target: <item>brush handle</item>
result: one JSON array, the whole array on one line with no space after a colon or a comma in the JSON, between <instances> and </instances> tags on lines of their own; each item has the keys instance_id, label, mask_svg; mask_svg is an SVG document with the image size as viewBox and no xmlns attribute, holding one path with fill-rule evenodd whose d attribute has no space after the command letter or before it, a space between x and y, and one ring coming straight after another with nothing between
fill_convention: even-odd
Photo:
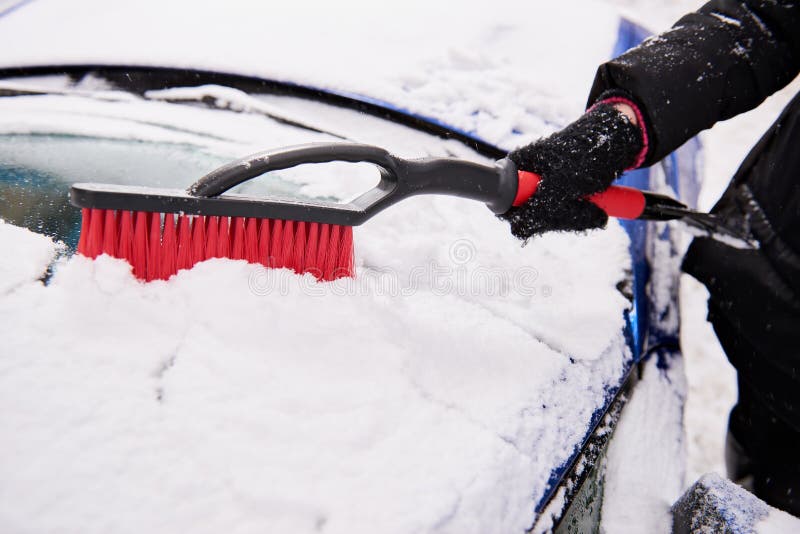
<instances>
[{"instance_id":1,"label":"brush handle","mask_svg":"<svg viewBox=\"0 0 800 534\"><path fill-rule=\"evenodd\" d=\"M500 214L522 204L535 193L541 180L537 174L518 170L511 160L501 159L491 166L453 158L428 158L408 160L394 156L382 148L352 143L319 143L291 147L255 154L218 168L202 178L186 191L90 183L73 184L70 190L70 200L73 205L84 208L241 217L267 218L352 226L360 225L384 209L408 197L421 194L441 194L472 199L485 203L493 212ZM307 163L321 163L330 161L367 162L379 167L381 178L379 184L349 203L268 197L251 197L221 194L235 186L270 171L284 169ZM613 186L587 198L613 217L629 219L664 220L681 219L699 228L733 235L712 214L695 212L671 197L622 186Z\"/></svg>"},{"instance_id":2,"label":"brush handle","mask_svg":"<svg viewBox=\"0 0 800 534\"><path fill-rule=\"evenodd\" d=\"M364 209L375 211L408 197L418 194L444 194L482 201L499 213L507 210L516 189L515 166L508 160L502 160L493 167L465 160L452 158L426 158L411 160L400 158L379 147L368 145L348 143L314 143L258 153L233 162L216 169L199 180L188 189L190 196L215 197L237 185L271 171L281 170L303 164L332 162L336 161L373 164L380 170L381 180L377 187L365 193L353 202Z\"/></svg>"},{"instance_id":3,"label":"brush handle","mask_svg":"<svg viewBox=\"0 0 800 534\"><path fill-rule=\"evenodd\" d=\"M586 198L604 211L610 217L632 220L636 219L649 220L670 220L684 218L696 218L708 215L696 212L680 202L668 196L626 186L612 185L605 190L591 195ZM521 205L534 195L542 178L538 174L526 171L518 171L519 182L516 194L512 205L516 207Z\"/></svg>"},{"instance_id":4,"label":"brush handle","mask_svg":"<svg viewBox=\"0 0 800 534\"><path fill-rule=\"evenodd\" d=\"M605 190L586 198L592 202L612 217L624 219L638 219L644 214L647 203L645 193L635 188L623 186L611 186ZM538 174L527 171L518 171L519 183L516 195L512 205L516 207L520 206L536 193L541 180Z\"/></svg>"},{"instance_id":5,"label":"brush handle","mask_svg":"<svg viewBox=\"0 0 800 534\"><path fill-rule=\"evenodd\" d=\"M336 224L357 225L396 202L418 194L443 194L481 201L497 213L502 213L510 207L517 188L518 179L515 166L510 160L501 160L492 166L454 158L425 158L413 160L400 158L379 147L349 143L315 143L284 148L251 155L218 168L200 179L187 190L188 195L200 198L214 199L235 186L268 172L310 163L321 163L337 161L374 164L379 170L381 178L378 185L347 204L296 202L268 199L261 201L262 206L278 210L288 218L298 220L314 220Z\"/></svg>"},{"instance_id":6,"label":"brush handle","mask_svg":"<svg viewBox=\"0 0 800 534\"><path fill-rule=\"evenodd\" d=\"M203 177L186 191L191 197L229 202L229 196L219 196L235 186L266 173L305 164L337 161L372 164L380 169L380 183L348 204L297 202L267 198L260 200L252 199L249 210L273 212L282 218L350 225L360 224L396 202L417 194L442 194L467 198L483 202L495 213L504 213L513 206L521 205L536 192L542 178L534 172L519 171L509 159L501 159L492 166L454 158L426 158L411 160L400 158L379 147L350 143L317 143L295 146L254 154L220 167ZM681 217L677 212L687 207L671 198L622 186L612 186L587 198L612 217L627 219L669 219Z\"/></svg>"}]
</instances>

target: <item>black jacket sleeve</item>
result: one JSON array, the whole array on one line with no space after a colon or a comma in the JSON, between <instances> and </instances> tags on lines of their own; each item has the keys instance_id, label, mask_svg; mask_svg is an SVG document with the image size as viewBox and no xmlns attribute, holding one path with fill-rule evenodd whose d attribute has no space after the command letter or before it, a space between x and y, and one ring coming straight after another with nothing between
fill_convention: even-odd
<instances>
[{"instance_id":1,"label":"black jacket sleeve","mask_svg":"<svg viewBox=\"0 0 800 534\"><path fill-rule=\"evenodd\" d=\"M727 119L756 107L767 97L789 83L800 70L800 2L785 0L712 0L697 11L684 16L667 32L648 39L639 46L599 67L589 98L590 105L607 94L618 93L627 96L639 105L647 123L649 148L644 165L649 165L661 159L700 131L711 127L718 121Z\"/></svg>"}]
</instances>

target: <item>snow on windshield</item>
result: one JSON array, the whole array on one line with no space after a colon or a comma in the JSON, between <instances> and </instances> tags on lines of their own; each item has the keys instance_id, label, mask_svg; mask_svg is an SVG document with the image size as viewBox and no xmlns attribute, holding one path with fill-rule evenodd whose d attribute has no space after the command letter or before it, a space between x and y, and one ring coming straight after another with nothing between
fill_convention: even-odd
<instances>
[{"instance_id":1,"label":"snow on windshield","mask_svg":"<svg viewBox=\"0 0 800 534\"><path fill-rule=\"evenodd\" d=\"M3 165L38 169L57 176L66 183L81 181L151 185L163 187L186 187L206 173L229 161L267 148L305 143L343 140L339 137L284 124L261 115L142 99L121 91L103 93L102 99L96 95L54 94L0 98L0 138L0 156ZM374 180L349 172L347 179L336 181L328 177L329 189L344 197L367 189ZM270 175L270 183L284 185L287 180L295 184L295 192L302 197L303 187L315 182L299 173L283 172Z\"/></svg>"},{"instance_id":2,"label":"snow on windshield","mask_svg":"<svg viewBox=\"0 0 800 534\"><path fill-rule=\"evenodd\" d=\"M141 185L183 189L212 170L230 161L265 149L304 143L347 141L379 145L405 157L456 156L484 162L488 161L458 142L441 139L379 118L325 104L297 98L247 94L237 89L212 85L150 91L142 97L110 86L92 74L76 83L57 75L53 76L0 81L0 88L24 94L0 99L0 208L6 219L64 241L74 249L77 241L78 213L67 204L66 195L71 183L86 182ZM231 192L346 202L376 185L380 177L377 168L369 164L334 162L321 165L305 165L272 173L240 185Z\"/></svg>"}]
</instances>

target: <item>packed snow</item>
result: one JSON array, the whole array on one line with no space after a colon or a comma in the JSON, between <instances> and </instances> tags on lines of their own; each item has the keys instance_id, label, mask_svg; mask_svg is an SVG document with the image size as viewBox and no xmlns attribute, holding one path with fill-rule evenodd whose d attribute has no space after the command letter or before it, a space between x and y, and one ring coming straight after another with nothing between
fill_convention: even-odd
<instances>
[{"instance_id":1,"label":"packed snow","mask_svg":"<svg viewBox=\"0 0 800 534\"><path fill-rule=\"evenodd\" d=\"M684 369L680 359L673 360L668 370L659 369L656 357L645 363L642 377L623 411L606 457L606 479L602 515L602 527L608 534L664 533L671 532L672 520L669 508L683 492L685 445L683 438L683 408L685 385Z\"/></svg>"},{"instance_id":2,"label":"packed snow","mask_svg":"<svg viewBox=\"0 0 800 534\"><path fill-rule=\"evenodd\" d=\"M11 225L0 219L0 243L2 243L4 253L0 257L0 295L9 294L19 286L38 280L44 276L49 265L55 258L59 248L47 237L29 230Z\"/></svg>"},{"instance_id":3,"label":"packed snow","mask_svg":"<svg viewBox=\"0 0 800 534\"><path fill-rule=\"evenodd\" d=\"M89 532L264 530L345 532L375 530L388 532L525 530L533 521L533 496L542 494L551 466L565 460L585 431L586 422L619 375L626 353L621 333L622 311L628 302L614 288L628 262L624 232L618 227L589 236L543 240L541 246L520 248L485 207L440 198L411 201L385 213L358 233L359 278L321 285L307 277L228 260L210 260L165 282L141 284L123 261L102 257L93 262L78 256L59 262L47 287L23 269L0 304L0 331L5 343L0 368L1 423L8 433L0 446L0 522L7 528L46 531L61 527ZM483 273L506 274L511 285L481 288ZM32 247L43 238L24 230ZM46 270L49 256L41 254L39 272Z\"/></svg>"},{"instance_id":4,"label":"packed snow","mask_svg":"<svg viewBox=\"0 0 800 534\"><path fill-rule=\"evenodd\" d=\"M800 531L800 519L769 506L744 489L716 474L706 474L698 480L676 506L681 528L690 528L692 532L724 532L762 534L784 534Z\"/></svg>"}]
</instances>

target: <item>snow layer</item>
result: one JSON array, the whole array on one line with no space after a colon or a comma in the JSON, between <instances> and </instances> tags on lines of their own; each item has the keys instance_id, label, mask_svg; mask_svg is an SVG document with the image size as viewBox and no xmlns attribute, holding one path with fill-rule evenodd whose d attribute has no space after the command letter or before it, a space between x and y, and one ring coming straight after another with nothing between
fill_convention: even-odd
<instances>
[{"instance_id":1,"label":"snow layer","mask_svg":"<svg viewBox=\"0 0 800 534\"><path fill-rule=\"evenodd\" d=\"M662 344L657 341L673 339L679 335L680 319L676 298L679 290L682 234L676 222L652 222L646 228L648 237L646 255L650 270L646 289L648 305L647 314L650 319L647 332L649 355L630 401L625 407L616 432L608 450L602 516L603 531L610 533L671 532L670 506L680 496L684 483L686 456L683 410L687 387L682 356L667 340ZM675 197L677 193L667 183L664 171L659 165L651 168L649 189Z\"/></svg>"},{"instance_id":2,"label":"snow layer","mask_svg":"<svg viewBox=\"0 0 800 534\"><path fill-rule=\"evenodd\" d=\"M699 532L717 532L721 531L745 534L783 534L800 531L800 519L789 514L771 507L744 489L714 473L703 475L689 491L694 492L685 496L693 506L691 518L687 518L693 529Z\"/></svg>"},{"instance_id":3,"label":"snow layer","mask_svg":"<svg viewBox=\"0 0 800 534\"><path fill-rule=\"evenodd\" d=\"M0 242L4 253L0 257L0 295L7 295L17 288L33 281L39 280L45 273L49 264L57 254L58 247L47 237L7 223L0 219Z\"/></svg>"},{"instance_id":4,"label":"snow layer","mask_svg":"<svg viewBox=\"0 0 800 534\"><path fill-rule=\"evenodd\" d=\"M616 38L618 16L604 4L583 0L564 6L513 0L498 0L488 10L485 2L473 0L454 3L411 0L391 8L391 15L363 0L264 3L236 0L223 3L174 1L167 3L150 0L128 4L89 0L65 3L54 0L38 0L0 19L0 66L70 63L157 65L200 68L260 76L365 95L436 118L508 148L575 118L582 111L596 66L608 57ZM563 31L563 25L576 23L572 15L579 8L586 23L574 31ZM147 38L142 38L142 28L147 28ZM583 39L572 39L579 30Z\"/></svg>"},{"instance_id":5,"label":"snow layer","mask_svg":"<svg viewBox=\"0 0 800 534\"><path fill-rule=\"evenodd\" d=\"M617 382L626 353L621 330L625 300L614 288L628 262L625 234L618 226L583 237L554 236L522 249L484 206L446 198L418 198L397 206L357 231L359 278L322 285L290 273L227 260L208 261L165 282L139 284L123 262L104 257L93 262L77 256L60 262L49 285L27 282L0 300L0 336L5 340L0 365L0 428L0 531L220 532L305 532L522 531L532 523L535 500L542 495L551 468L566 459L583 435L592 412L603 403L606 387ZM3 231L2 242L25 235L22 247L33 247L43 239L26 231ZM40 256L38 270L44 270L51 256ZM487 283L486 272L500 277Z\"/></svg>"},{"instance_id":6,"label":"snow layer","mask_svg":"<svg viewBox=\"0 0 800 534\"><path fill-rule=\"evenodd\" d=\"M656 355L645 364L643 374L622 414L606 457L606 480L602 513L602 527L604 532L616 534L648 532L653 533L666 533L671 531L670 508L683 490L683 472L685 468L685 446L683 434L683 395L686 387L681 358L673 360L670 370L658 369Z\"/></svg>"},{"instance_id":7,"label":"snow layer","mask_svg":"<svg viewBox=\"0 0 800 534\"><path fill-rule=\"evenodd\" d=\"M778 509L770 508L768 515L756 524L755 529L757 534L785 534L800 531L800 519Z\"/></svg>"},{"instance_id":8,"label":"snow layer","mask_svg":"<svg viewBox=\"0 0 800 534\"><path fill-rule=\"evenodd\" d=\"M742 488L716 474L708 474L701 477L697 483L708 490L704 500L709 502L708 507L719 512L726 525L730 527L731 531L746 533L753 532L754 525L769 515L770 507ZM698 525L703 526L702 519L698 519Z\"/></svg>"}]
</instances>

